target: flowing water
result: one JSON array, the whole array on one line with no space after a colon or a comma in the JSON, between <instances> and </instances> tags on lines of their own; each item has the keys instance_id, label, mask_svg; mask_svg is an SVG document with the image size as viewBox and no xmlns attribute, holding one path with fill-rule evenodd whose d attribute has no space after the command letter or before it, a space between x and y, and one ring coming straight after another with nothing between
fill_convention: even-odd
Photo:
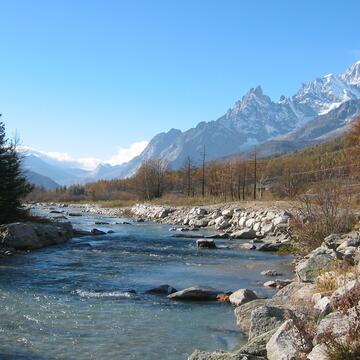
<instances>
[{"instance_id":1,"label":"flowing water","mask_svg":"<svg viewBox=\"0 0 360 360\"><path fill-rule=\"evenodd\" d=\"M75 238L63 245L50 247L22 255L0 258L0 359L29 359L38 360L67 359L71 360L100 359L185 359L195 349L211 351L216 349L233 350L246 340L237 327L232 309L229 304L213 302L180 302L167 299L164 295L145 295L146 290L162 284L169 284L178 289L196 285L204 285L225 291L232 291L245 287L253 289L263 296L271 296L271 290L261 287L265 279L259 274L263 269L274 268L286 275L290 275L289 258L255 251L243 251L231 249L197 250L194 239L171 238L170 226L148 223L138 223L131 225L115 225L117 219L89 214L71 219L76 227L89 230L96 227L102 230L114 230L113 234ZM94 225L96 221L109 222L113 225ZM227 241L217 241L219 245Z\"/></svg>"}]
</instances>

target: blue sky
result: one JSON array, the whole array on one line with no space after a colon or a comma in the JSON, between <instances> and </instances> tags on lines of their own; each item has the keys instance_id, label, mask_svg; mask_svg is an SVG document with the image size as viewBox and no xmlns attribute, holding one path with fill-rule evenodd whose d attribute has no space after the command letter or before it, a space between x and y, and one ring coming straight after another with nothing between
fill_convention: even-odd
<instances>
[{"instance_id":1,"label":"blue sky","mask_svg":"<svg viewBox=\"0 0 360 360\"><path fill-rule=\"evenodd\" d=\"M9 132L19 131L23 144L45 151L68 153L74 157L109 159L121 148L129 148L135 141L148 140L156 134L174 127L184 130L202 121L213 120L220 116L251 87L261 84L265 93L276 99L283 95L292 95L302 83L331 72L340 73L360 58L359 1L287 0L269 1L213 0L127 0L22 0L0 1L0 108Z\"/></svg>"}]
</instances>

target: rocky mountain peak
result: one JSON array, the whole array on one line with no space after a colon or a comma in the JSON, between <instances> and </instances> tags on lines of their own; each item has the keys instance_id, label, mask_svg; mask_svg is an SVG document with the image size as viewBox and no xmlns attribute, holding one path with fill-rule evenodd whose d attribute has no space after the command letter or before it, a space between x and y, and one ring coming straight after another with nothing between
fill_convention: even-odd
<instances>
[{"instance_id":1,"label":"rocky mountain peak","mask_svg":"<svg viewBox=\"0 0 360 360\"><path fill-rule=\"evenodd\" d=\"M351 66L341 75L341 79L351 85L360 86L360 60L359 60Z\"/></svg>"}]
</instances>

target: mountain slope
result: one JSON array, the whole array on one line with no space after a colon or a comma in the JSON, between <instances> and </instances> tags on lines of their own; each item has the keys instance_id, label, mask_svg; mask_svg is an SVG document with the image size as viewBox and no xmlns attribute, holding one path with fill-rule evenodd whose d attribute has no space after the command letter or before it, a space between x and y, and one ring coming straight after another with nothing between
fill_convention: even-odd
<instances>
[{"instance_id":1,"label":"mountain slope","mask_svg":"<svg viewBox=\"0 0 360 360\"><path fill-rule=\"evenodd\" d=\"M283 154L308 147L309 146L326 142L341 136L345 134L350 128L354 121L360 117L360 100L351 100L342 104L337 108L332 110L325 114L316 117L312 120L287 134L270 140L262 144L257 147L257 153L258 157L266 157ZM236 157L233 155L226 158L227 160ZM244 155L250 157L250 153Z\"/></svg>"},{"instance_id":2,"label":"mountain slope","mask_svg":"<svg viewBox=\"0 0 360 360\"><path fill-rule=\"evenodd\" d=\"M337 76L330 74L303 85L295 95L290 98L282 97L279 101L275 102L265 95L260 87L250 90L247 94L222 116L217 121L203 122L185 132L173 129L168 132L157 135L152 139L147 147L140 155L129 162L114 169L105 169L97 175L104 178L117 177L125 177L133 175L145 160L152 158L161 158L167 161L172 168L179 168L189 155L194 161L198 161L205 145L208 160L217 159L234 153L245 152L257 145L267 144L273 152L278 148L282 151L288 151L319 141L322 135L326 138L330 135L326 125L326 121L332 122L333 137L337 134L336 125L343 129L343 115L335 110L348 101L360 99L360 61L353 65L342 74ZM322 117L330 112L335 116L339 116L339 124L332 118ZM277 138L288 133L289 138L282 139L280 144ZM324 121L324 126L318 125ZM293 131L300 128L299 132ZM343 132L340 128L339 133ZM316 119L315 123L311 122ZM296 144L292 144L295 140Z\"/></svg>"},{"instance_id":3,"label":"mountain slope","mask_svg":"<svg viewBox=\"0 0 360 360\"><path fill-rule=\"evenodd\" d=\"M48 190L55 190L55 189L60 187L61 186L48 177L38 174L32 171L25 171L24 174L29 183L38 187L44 188Z\"/></svg>"},{"instance_id":4,"label":"mountain slope","mask_svg":"<svg viewBox=\"0 0 360 360\"><path fill-rule=\"evenodd\" d=\"M47 161L45 156L41 156L37 154L32 153L28 153L23 156L22 166L24 170L31 171L38 174L49 178L58 184L63 185L67 185L77 183L82 183L87 176L91 173L81 169L62 166L58 164L54 163L52 164Z\"/></svg>"}]
</instances>

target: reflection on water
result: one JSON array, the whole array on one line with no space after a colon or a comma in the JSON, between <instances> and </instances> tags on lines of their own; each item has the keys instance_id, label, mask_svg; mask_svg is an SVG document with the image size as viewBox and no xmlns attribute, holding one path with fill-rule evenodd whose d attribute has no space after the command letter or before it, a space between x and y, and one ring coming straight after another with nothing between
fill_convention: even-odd
<instances>
[{"instance_id":1,"label":"reflection on water","mask_svg":"<svg viewBox=\"0 0 360 360\"><path fill-rule=\"evenodd\" d=\"M225 249L207 250L197 250L193 239L170 238L169 226L145 223L132 225L95 225L102 230L113 230L114 234L92 237L76 238L64 245L47 248L25 255L0 259L0 359L30 359L34 360L69 359L185 359L194 349L211 350L219 349L232 350L245 340L237 328L232 308L228 304L214 303L185 303L170 301L165 296L144 294L147 289L163 284L169 284L178 289L198 284L213 287L223 291L230 291L245 287L256 289L262 296L271 295L271 290L261 287L262 278L259 272L270 267L279 269L282 273L289 273L289 267L283 264L289 259L265 253ZM92 214L72 219L76 226L85 229L93 228L96 221L114 223L118 220Z\"/></svg>"}]
</instances>

